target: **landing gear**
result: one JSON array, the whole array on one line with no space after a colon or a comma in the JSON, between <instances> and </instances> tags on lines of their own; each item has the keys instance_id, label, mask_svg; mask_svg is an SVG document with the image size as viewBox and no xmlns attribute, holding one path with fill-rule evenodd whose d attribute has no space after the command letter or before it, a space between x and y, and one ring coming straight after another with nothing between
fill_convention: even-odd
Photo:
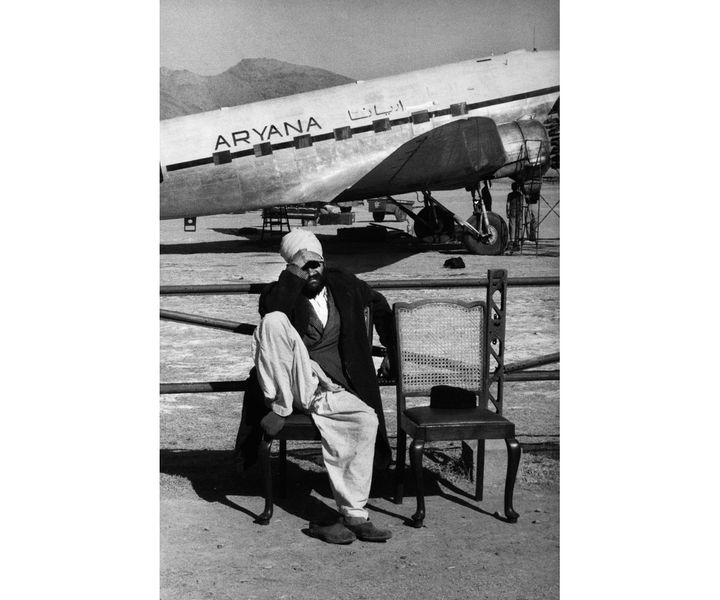
<instances>
[{"instance_id":1,"label":"landing gear","mask_svg":"<svg viewBox=\"0 0 720 600\"><path fill-rule=\"evenodd\" d=\"M461 238L463 244L468 251L474 254L485 255L501 255L507 245L508 237L508 230L507 225L499 215L486 211L481 199L476 198L477 187L469 188L473 196L474 214L466 222L443 206L427 191L423 191L424 208L415 214L408 210L404 211L414 219L414 230L417 237L425 243L444 243Z\"/></svg>"},{"instance_id":2,"label":"landing gear","mask_svg":"<svg viewBox=\"0 0 720 600\"><path fill-rule=\"evenodd\" d=\"M382 222L385 218L385 214L387 214L384 211L380 212L374 212L372 213L373 217L374 222Z\"/></svg>"},{"instance_id":3,"label":"landing gear","mask_svg":"<svg viewBox=\"0 0 720 600\"><path fill-rule=\"evenodd\" d=\"M462 234L462 241L463 245L470 253L480 255L498 255L502 253L507 245L509 236L508 226L501 216L492 212L487 212L487 216L489 224L488 235L485 239L477 239L472 233L466 232ZM480 232L484 232L481 214L475 213L466 221L472 226Z\"/></svg>"},{"instance_id":4,"label":"landing gear","mask_svg":"<svg viewBox=\"0 0 720 600\"><path fill-rule=\"evenodd\" d=\"M485 255L499 255L503 253L507 245L509 237L508 225L501 216L486 209L482 196L479 192L479 183L466 189L471 192L473 207L473 214L467 221L468 227L464 227L462 242L466 249L472 254Z\"/></svg>"},{"instance_id":5,"label":"landing gear","mask_svg":"<svg viewBox=\"0 0 720 600\"><path fill-rule=\"evenodd\" d=\"M426 205L416 216L414 227L415 235L424 242L433 243L445 243L449 241L453 238L454 230L454 220L450 213L435 205Z\"/></svg>"},{"instance_id":6,"label":"landing gear","mask_svg":"<svg viewBox=\"0 0 720 600\"><path fill-rule=\"evenodd\" d=\"M407 221L407 214L398 206L396 206L394 212L395 217L398 222L402 222Z\"/></svg>"},{"instance_id":7,"label":"landing gear","mask_svg":"<svg viewBox=\"0 0 720 600\"><path fill-rule=\"evenodd\" d=\"M526 214L525 223L526 221L527 236L528 240L532 242L537 242L537 227L535 215L531 207L526 207L529 213L529 219Z\"/></svg>"}]
</instances>

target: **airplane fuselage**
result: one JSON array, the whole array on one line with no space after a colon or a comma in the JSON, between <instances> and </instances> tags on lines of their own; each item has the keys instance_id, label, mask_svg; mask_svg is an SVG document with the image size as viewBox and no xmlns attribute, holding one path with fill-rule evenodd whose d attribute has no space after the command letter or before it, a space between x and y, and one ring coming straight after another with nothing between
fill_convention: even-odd
<instances>
[{"instance_id":1,"label":"airplane fuselage","mask_svg":"<svg viewBox=\"0 0 720 600\"><path fill-rule=\"evenodd\" d=\"M543 120L559 97L558 51L538 52L517 51L508 54L467 61L369 81L365 81L161 121L160 126L161 160L160 217L166 219L235 212L270 206L311 202L330 202L407 141L455 119L477 116L491 117L498 124L531 117Z\"/></svg>"}]
</instances>

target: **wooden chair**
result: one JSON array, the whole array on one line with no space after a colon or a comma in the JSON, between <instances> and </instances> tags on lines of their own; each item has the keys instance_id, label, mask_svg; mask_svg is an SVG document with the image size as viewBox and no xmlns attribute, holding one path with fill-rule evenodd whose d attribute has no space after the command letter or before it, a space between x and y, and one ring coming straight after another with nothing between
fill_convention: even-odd
<instances>
[{"instance_id":1,"label":"wooden chair","mask_svg":"<svg viewBox=\"0 0 720 600\"><path fill-rule=\"evenodd\" d=\"M508 461L505 485L504 510L508 522L515 522L519 516L512 506L513 491L522 449L515 438L515 425L502 416L506 270L488 271L487 301L467 302L451 300L425 300L412 303L398 303L394 305L398 342L397 412L398 416L397 455L395 502L402 503L407 434L413 438L410 448L410 459L417 490L417 511L411 518L415 527L422 527L425 516L422 464L425 441L456 440L478 440L475 500L482 500L485 439L504 439L508 450ZM449 386L470 392L471 407L449 408L436 405L407 408L406 399L412 397L431 397L434 386ZM488 409L490 401L495 410Z\"/></svg>"},{"instance_id":2,"label":"wooden chair","mask_svg":"<svg viewBox=\"0 0 720 600\"><path fill-rule=\"evenodd\" d=\"M273 491L271 457L272 444L276 438L279 442L279 478L280 486L279 493L281 497L285 497L286 493L287 449L287 441L321 441L320 433L313 421L311 416L305 413L295 411L287 417L284 425L280 432L274 437L264 433L260 442L258 453L258 461L263 481L263 488L265 500L264 510L255 521L262 525L268 525L273 515ZM368 305L364 310L364 317L371 348L372 346L373 330L371 309Z\"/></svg>"}]
</instances>

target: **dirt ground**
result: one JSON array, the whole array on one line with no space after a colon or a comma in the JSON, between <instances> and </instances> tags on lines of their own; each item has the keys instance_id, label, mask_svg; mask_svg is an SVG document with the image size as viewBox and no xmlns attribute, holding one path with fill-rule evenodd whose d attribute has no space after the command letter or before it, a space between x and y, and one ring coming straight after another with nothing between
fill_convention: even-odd
<instances>
[{"instance_id":1,"label":"dirt ground","mask_svg":"<svg viewBox=\"0 0 720 600\"><path fill-rule=\"evenodd\" d=\"M477 503L471 496L474 486L463 473L459 443L430 444L425 454L427 515L424 529L411 528L408 520L415 508L414 489L408 478L404 504L392 503L392 471L374 481L369 508L374 522L393 530L393 539L382 545L357 541L348 546L332 546L307 536L308 523L330 516L333 503L317 444L289 444L288 497L277 501L272 524L264 527L253 523L263 504L256 472L239 479L229 462L242 406L242 393L160 395L161 598L166 599L482 598L535 599L559 597L559 382L506 383L504 412L515 424L524 451L513 503L521 518L513 525L501 519L506 451L503 442L488 442L484 499ZM543 204L539 245L527 244L520 255L493 257L468 255L461 246L420 247L402 235L408 225L388 216L382 225L393 228L384 241L347 241L337 235L338 226L319 226L313 229L323 243L327 261L344 266L366 280L484 277L490 268L506 268L510 277L559 275L559 218ZM255 213L198 218L197 232L184 232L182 221L161 221L160 278L163 285L273 281L285 264L277 253L278 240L259 242L261 216ZM248 337L190 325L160 321L160 382L243 380L251 367ZM559 288L509 288L506 357L507 363L559 351ZM161 308L257 324L257 295L218 296L162 296ZM387 290L389 302L424 297L484 298L484 290ZM466 192L446 192L437 197L460 215L469 216L471 206ZM394 387L381 389L392 446L395 440ZM354 229L377 229L365 207L355 207ZM495 210L503 214L507 186L493 185ZM451 256L462 256L467 268L450 271L442 265ZM557 185L549 184L542 191L551 207L558 199Z\"/></svg>"}]
</instances>

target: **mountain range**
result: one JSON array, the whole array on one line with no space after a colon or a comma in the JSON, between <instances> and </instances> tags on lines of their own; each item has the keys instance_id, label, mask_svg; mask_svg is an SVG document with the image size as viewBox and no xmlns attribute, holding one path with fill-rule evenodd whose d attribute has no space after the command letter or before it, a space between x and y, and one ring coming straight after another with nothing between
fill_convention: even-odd
<instances>
[{"instance_id":1,"label":"mountain range","mask_svg":"<svg viewBox=\"0 0 720 600\"><path fill-rule=\"evenodd\" d=\"M323 69L293 64L273 59L259 58L255 59L243 59L233 67L217 75L207 76L198 75L187 70L174 70L160 67L160 118L165 119L257 101L355 82L355 80Z\"/></svg>"}]
</instances>

